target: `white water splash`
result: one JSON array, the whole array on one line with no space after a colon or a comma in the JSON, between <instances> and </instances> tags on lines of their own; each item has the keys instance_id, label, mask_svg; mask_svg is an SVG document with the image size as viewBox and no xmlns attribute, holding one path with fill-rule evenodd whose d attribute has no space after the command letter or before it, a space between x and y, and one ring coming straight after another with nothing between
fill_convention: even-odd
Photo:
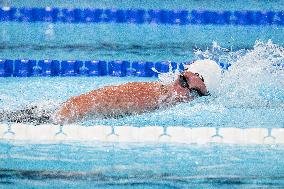
<instances>
[{"instance_id":1,"label":"white water splash","mask_svg":"<svg viewBox=\"0 0 284 189\"><path fill-rule=\"evenodd\" d=\"M216 44L214 44L212 50L208 50L203 53L198 51L197 55L213 59L221 64L223 60L231 64L228 71L224 71L223 77L221 81L220 87L215 89L216 99L214 103L222 104L225 106L242 106L246 107L267 106L275 105L279 106L283 106L284 102L284 47L275 44L270 40L266 42L258 41L257 40L252 50L242 50L235 52L227 51L223 49Z\"/></svg>"},{"instance_id":2,"label":"white water splash","mask_svg":"<svg viewBox=\"0 0 284 189\"><path fill-rule=\"evenodd\" d=\"M173 69L173 68L170 62L169 63L169 72L165 73L162 73L157 70L153 67L152 70L157 73L158 73L158 78L160 82L166 85L166 84L170 84L174 82L177 78L180 73L181 72L177 69Z\"/></svg>"}]
</instances>

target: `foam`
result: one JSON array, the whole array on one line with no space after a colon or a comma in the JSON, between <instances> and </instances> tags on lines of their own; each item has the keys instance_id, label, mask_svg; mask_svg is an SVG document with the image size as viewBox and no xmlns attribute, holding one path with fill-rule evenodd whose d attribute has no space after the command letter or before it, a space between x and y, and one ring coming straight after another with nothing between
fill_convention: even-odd
<instances>
[{"instance_id":1,"label":"foam","mask_svg":"<svg viewBox=\"0 0 284 189\"><path fill-rule=\"evenodd\" d=\"M257 41L251 50L241 50L234 52L222 48L216 44L213 44L212 50L200 51L195 52L197 56L201 56L207 59L197 61L188 67L194 71L205 70L203 76L207 75L211 76L207 80L216 82L214 85L208 84L210 92L217 98L214 100L214 104L220 104L227 107L265 107L274 105L279 107L283 106L284 92L283 88L284 84L284 71L283 67L284 59L284 49L282 46L275 44L269 39L267 42ZM223 62L223 61L232 65L226 71L217 66ZM213 70L211 74L209 69ZM222 73L220 76L220 69Z\"/></svg>"}]
</instances>

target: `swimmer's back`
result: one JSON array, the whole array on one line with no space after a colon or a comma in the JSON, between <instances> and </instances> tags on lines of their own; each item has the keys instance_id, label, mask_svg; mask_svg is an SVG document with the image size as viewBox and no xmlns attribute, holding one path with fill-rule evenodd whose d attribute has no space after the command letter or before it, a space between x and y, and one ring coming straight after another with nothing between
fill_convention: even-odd
<instances>
[{"instance_id":1,"label":"swimmer's back","mask_svg":"<svg viewBox=\"0 0 284 189\"><path fill-rule=\"evenodd\" d=\"M82 118L88 114L96 114L109 116L121 114L140 113L145 111L154 109L158 107L159 100L161 96L161 83L155 82L132 82L117 86L109 86L105 87L95 90L89 92L78 96L73 97L66 101L58 113L59 118L62 121L67 122Z\"/></svg>"}]
</instances>

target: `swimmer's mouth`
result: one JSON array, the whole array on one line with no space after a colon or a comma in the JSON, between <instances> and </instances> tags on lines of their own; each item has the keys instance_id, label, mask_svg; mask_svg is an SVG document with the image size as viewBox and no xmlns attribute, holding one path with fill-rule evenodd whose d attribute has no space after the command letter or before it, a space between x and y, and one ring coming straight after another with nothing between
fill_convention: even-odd
<instances>
[{"instance_id":1,"label":"swimmer's mouth","mask_svg":"<svg viewBox=\"0 0 284 189\"><path fill-rule=\"evenodd\" d=\"M202 93L199 89L197 89L191 88L190 91L190 96L194 97L198 97L207 96L203 94Z\"/></svg>"}]
</instances>

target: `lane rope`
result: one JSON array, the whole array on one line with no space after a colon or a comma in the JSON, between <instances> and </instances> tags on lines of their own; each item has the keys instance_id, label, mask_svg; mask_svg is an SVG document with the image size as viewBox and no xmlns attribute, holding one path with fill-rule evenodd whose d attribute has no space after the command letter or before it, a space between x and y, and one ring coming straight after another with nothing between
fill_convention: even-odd
<instances>
[{"instance_id":1,"label":"lane rope","mask_svg":"<svg viewBox=\"0 0 284 189\"><path fill-rule=\"evenodd\" d=\"M50 7L40 8L28 8L2 7L0 10L0 21L34 22L52 22L75 23L121 23L144 24L169 24L176 25L199 24L204 25L208 24L225 25L231 24L232 25L284 25L284 11L255 11L251 10L243 11L238 10L234 11L230 11L224 10L225 11L202 10L167 10L163 9L159 10L129 9L92 9L88 8L84 9L74 8L54 8Z\"/></svg>"}]
</instances>

